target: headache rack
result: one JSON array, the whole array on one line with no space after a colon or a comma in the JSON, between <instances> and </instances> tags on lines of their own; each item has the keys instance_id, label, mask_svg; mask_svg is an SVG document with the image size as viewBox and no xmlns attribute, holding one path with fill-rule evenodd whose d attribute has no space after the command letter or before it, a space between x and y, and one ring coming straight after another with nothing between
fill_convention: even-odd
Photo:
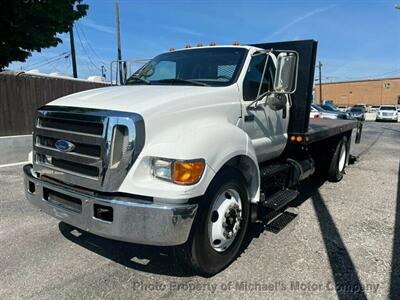
<instances>
[{"instance_id":1,"label":"headache rack","mask_svg":"<svg viewBox=\"0 0 400 300\"><path fill-rule=\"evenodd\" d=\"M70 107L44 106L38 110L33 136L34 157L33 162L34 170L42 176L61 181L65 183L99 191L105 191L112 192L118 189L130 167L133 163L143 147L145 135L143 118L139 114L113 111ZM66 147L59 147L60 144Z\"/></svg>"}]
</instances>

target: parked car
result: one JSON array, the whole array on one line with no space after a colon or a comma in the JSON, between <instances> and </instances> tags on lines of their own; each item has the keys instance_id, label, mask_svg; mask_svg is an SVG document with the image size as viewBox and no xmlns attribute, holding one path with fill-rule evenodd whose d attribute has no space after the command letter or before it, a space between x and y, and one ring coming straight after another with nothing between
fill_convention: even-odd
<instances>
[{"instance_id":1,"label":"parked car","mask_svg":"<svg viewBox=\"0 0 400 300\"><path fill-rule=\"evenodd\" d=\"M310 115L310 119L320 119L321 117L320 113L315 109L311 108Z\"/></svg>"},{"instance_id":2,"label":"parked car","mask_svg":"<svg viewBox=\"0 0 400 300\"><path fill-rule=\"evenodd\" d=\"M358 120L365 121L365 108L361 106L354 106L350 109L350 113L352 117Z\"/></svg>"},{"instance_id":3,"label":"parked car","mask_svg":"<svg viewBox=\"0 0 400 300\"><path fill-rule=\"evenodd\" d=\"M337 108L339 111L346 112L348 111L348 107L344 105L341 105L337 106Z\"/></svg>"},{"instance_id":4,"label":"parked car","mask_svg":"<svg viewBox=\"0 0 400 300\"><path fill-rule=\"evenodd\" d=\"M340 112L328 111L324 109L320 106L316 104L312 104L311 107L311 111L319 112L320 116L320 118L325 119L347 119L347 115L344 113Z\"/></svg>"},{"instance_id":5,"label":"parked car","mask_svg":"<svg viewBox=\"0 0 400 300\"><path fill-rule=\"evenodd\" d=\"M340 111L339 109L334 106L330 104L325 104L320 106L325 110L329 112L336 113L340 114L340 118L343 119L353 119L350 113Z\"/></svg>"},{"instance_id":6,"label":"parked car","mask_svg":"<svg viewBox=\"0 0 400 300\"><path fill-rule=\"evenodd\" d=\"M378 112L380 107L380 105L373 105L372 107L371 105L370 112Z\"/></svg>"},{"instance_id":7,"label":"parked car","mask_svg":"<svg viewBox=\"0 0 400 300\"><path fill-rule=\"evenodd\" d=\"M399 114L400 112L400 105L397 105L397 110Z\"/></svg>"},{"instance_id":8,"label":"parked car","mask_svg":"<svg viewBox=\"0 0 400 300\"><path fill-rule=\"evenodd\" d=\"M393 105L384 105L382 106L381 106L378 112L376 117L376 121L396 121L397 123L398 118L398 114L397 107Z\"/></svg>"},{"instance_id":9,"label":"parked car","mask_svg":"<svg viewBox=\"0 0 400 300\"><path fill-rule=\"evenodd\" d=\"M367 107L366 104L357 104L353 106L354 108L359 107L364 108L364 112L365 111Z\"/></svg>"}]
</instances>

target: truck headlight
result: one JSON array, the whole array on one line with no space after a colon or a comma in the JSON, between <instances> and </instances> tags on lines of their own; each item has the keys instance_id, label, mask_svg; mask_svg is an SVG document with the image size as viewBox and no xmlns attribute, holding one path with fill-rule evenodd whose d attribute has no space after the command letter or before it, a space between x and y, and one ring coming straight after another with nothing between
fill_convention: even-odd
<instances>
[{"instance_id":1,"label":"truck headlight","mask_svg":"<svg viewBox=\"0 0 400 300\"><path fill-rule=\"evenodd\" d=\"M152 173L155 177L172 182L176 184L187 185L195 184L200 180L205 168L205 162L203 159L191 160L176 160L161 158L152 158Z\"/></svg>"},{"instance_id":2,"label":"truck headlight","mask_svg":"<svg viewBox=\"0 0 400 300\"><path fill-rule=\"evenodd\" d=\"M173 161L171 160L156 158L155 157L152 161L152 175L158 178L167 180L171 181L172 175L172 165Z\"/></svg>"}]
</instances>

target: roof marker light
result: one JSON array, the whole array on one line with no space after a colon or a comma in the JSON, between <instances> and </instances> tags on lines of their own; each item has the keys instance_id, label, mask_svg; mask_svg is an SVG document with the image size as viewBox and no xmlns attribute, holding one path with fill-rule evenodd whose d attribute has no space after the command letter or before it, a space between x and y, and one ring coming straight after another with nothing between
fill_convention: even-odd
<instances>
[{"instance_id":1,"label":"roof marker light","mask_svg":"<svg viewBox=\"0 0 400 300\"><path fill-rule=\"evenodd\" d=\"M201 43L199 43L195 46L198 47L202 47L205 46Z\"/></svg>"},{"instance_id":2,"label":"roof marker light","mask_svg":"<svg viewBox=\"0 0 400 300\"><path fill-rule=\"evenodd\" d=\"M214 42L210 42L209 46L216 46L216 43Z\"/></svg>"},{"instance_id":3,"label":"roof marker light","mask_svg":"<svg viewBox=\"0 0 400 300\"><path fill-rule=\"evenodd\" d=\"M240 44L240 42L238 41L234 41L232 45L237 46L241 45Z\"/></svg>"},{"instance_id":4,"label":"roof marker light","mask_svg":"<svg viewBox=\"0 0 400 300\"><path fill-rule=\"evenodd\" d=\"M172 52L176 50L175 48L169 48L169 52Z\"/></svg>"},{"instance_id":5,"label":"roof marker light","mask_svg":"<svg viewBox=\"0 0 400 300\"><path fill-rule=\"evenodd\" d=\"M189 44L186 44L185 47L187 49L193 47Z\"/></svg>"}]
</instances>

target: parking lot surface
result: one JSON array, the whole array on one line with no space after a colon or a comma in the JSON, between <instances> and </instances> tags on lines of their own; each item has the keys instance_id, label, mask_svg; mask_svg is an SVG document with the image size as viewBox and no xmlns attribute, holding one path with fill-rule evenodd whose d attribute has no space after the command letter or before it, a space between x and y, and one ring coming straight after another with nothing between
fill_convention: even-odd
<instances>
[{"instance_id":1,"label":"parking lot surface","mask_svg":"<svg viewBox=\"0 0 400 300\"><path fill-rule=\"evenodd\" d=\"M323 182L317 179L304 183L301 188L303 193L288 210L297 217L279 232L264 223L252 225L247 247L238 259L222 272L210 278L193 275L176 262L169 248L150 247L113 241L76 230L42 213L27 202L24 197L21 166L0 168L0 299L21 298L60 299L71 298L203 298L247 299L262 298L284 299L303 298L345 299L354 298L398 298L400 294L400 123L365 123L362 144L353 146L352 154L359 158L348 167L346 177L339 183Z\"/></svg>"}]
</instances>

